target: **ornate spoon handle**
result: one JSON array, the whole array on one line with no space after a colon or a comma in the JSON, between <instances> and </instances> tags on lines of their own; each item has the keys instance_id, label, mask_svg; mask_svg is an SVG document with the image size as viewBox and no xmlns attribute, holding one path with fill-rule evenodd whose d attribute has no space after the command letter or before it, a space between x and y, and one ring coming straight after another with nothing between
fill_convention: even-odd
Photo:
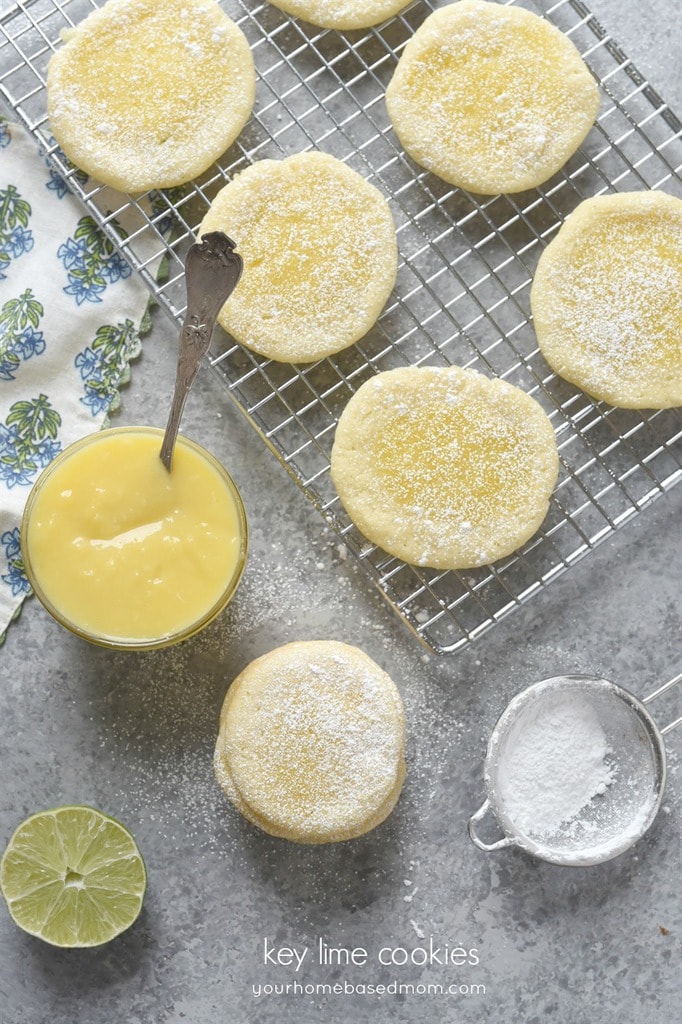
<instances>
[{"instance_id":1,"label":"ornate spoon handle","mask_svg":"<svg viewBox=\"0 0 682 1024\"><path fill-rule=\"evenodd\" d=\"M173 451L186 399L203 357L207 352L218 313L239 281L243 265L241 257L234 251L235 243L223 232L212 232L203 236L200 242L193 244L188 251L185 270L187 294L187 309L180 336L178 364L172 403L160 453L160 458L167 470L171 470Z\"/></svg>"}]
</instances>

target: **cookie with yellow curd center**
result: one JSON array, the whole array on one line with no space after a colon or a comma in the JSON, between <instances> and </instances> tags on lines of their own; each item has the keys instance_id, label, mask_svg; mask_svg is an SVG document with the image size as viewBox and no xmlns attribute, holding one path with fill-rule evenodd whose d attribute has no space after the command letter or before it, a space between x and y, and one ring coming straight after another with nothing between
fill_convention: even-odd
<instances>
[{"instance_id":1,"label":"cookie with yellow curd center","mask_svg":"<svg viewBox=\"0 0 682 1024\"><path fill-rule=\"evenodd\" d=\"M334 641L309 641L284 644L250 663L231 684L222 709L214 762L217 779L231 802L248 820L272 835L300 843L317 844L352 839L376 827L389 815L398 799L405 776L405 718L400 694L390 677L359 648Z\"/></svg>"},{"instance_id":2,"label":"cookie with yellow curd center","mask_svg":"<svg viewBox=\"0 0 682 1024\"><path fill-rule=\"evenodd\" d=\"M393 16L406 6L409 0L271 0L274 6L288 13L320 27L341 30L348 30L364 28L377 24Z\"/></svg>"},{"instance_id":3,"label":"cookie with yellow curd center","mask_svg":"<svg viewBox=\"0 0 682 1024\"><path fill-rule=\"evenodd\" d=\"M417 163L452 184L479 194L516 193L539 185L557 172L582 143L595 119L599 105L598 87L572 41L546 20L522 8L477 0L460 0L430 14L405 47L385 94L388 112L402 146Z\"/></svg>"},{"instance_id":4,"label":"cookie with yellow curd center","mask_svg":"<svg viewBox=\"0 0 682 1024\"><path fill-rule=\"evenodd\" d=\"M219 314L219 322L239 343L264 356L282 362L310 362L341 351L360 339L375 323L391 293L397 273L397 246L393 219L386 199L374 185L336 158L319 152L306 152L278 160L262 160L241 172L217 194L202 222L200 232L222 231L235 240L244 263L243 277Z\"/></svg>"},{"instance_id":5,"label":"cookie with yellow curd center","mask_svg":"<svg viewBox=\"0 0 682 1024\"><path fill-rule=\"evenodd\" d=\"M531 306L538 343L545 358L556 373L598 399L625 408L668 408L682 404L682 200L663 192L626 192L587 199L576 208L541 255L531 289Z\"/></svg>"},{"instance_id":6,"label":"cookie with yellow curd center","mask_svg":"<svg viewBox=\"0 0 682 1024\"><path fill-rule=\"evenodd\" d=\"M515 551L536 532L545 517L558 472L558 453L552 424L540 404L521 389L499 379L489 379L476 371L452 367L409 367L381 372L361 385L340 416L331 453L331 475L344 508L359 530L373 543L409 563L441 569L463 569L490 563Z\"/></svg>"},{"instance_id":7,"label":"cookie with yellow curd center","mask_svg":"<svg viewBox=\"0 0 682 1024\"><path fill-rule=\"evenodd\" d=\"M201 173L232 144L250 116L255 96L255 67L245 35L214 0L111 0L63 35L65 44L50 58L47 71L47 104L49 123L59 145L74 164L98 180L121 191L132 193L183 184Z\"/></svg>"}]
</instances>

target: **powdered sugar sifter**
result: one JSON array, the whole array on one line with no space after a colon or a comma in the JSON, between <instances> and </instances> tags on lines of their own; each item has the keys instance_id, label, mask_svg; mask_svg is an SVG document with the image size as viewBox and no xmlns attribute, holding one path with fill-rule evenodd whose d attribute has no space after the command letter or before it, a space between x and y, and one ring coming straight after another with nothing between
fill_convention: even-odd
<instances>
[{"instance_id":1,"label":"powdered sugar sifter","mask_svg":"<svg viewBox=\"0 0 682 1024\"><path fill-rule=\"evenodd\" d=\"M568 675L549 678L531 685L513 698L495 725L489 741L484 765L485 801L468 821L469 836L477 847L487 852L515 845L538 858L560 865L586 866L609 860L632 846L652 824L661 805L666 781L666 754L663 736L682 722L682 716L659 729L646 707L682 680L682 672L642 700L608 679L582 675ZM475 830L490 809L506 835L488 843Z\"/></svg>"}]
</instances>

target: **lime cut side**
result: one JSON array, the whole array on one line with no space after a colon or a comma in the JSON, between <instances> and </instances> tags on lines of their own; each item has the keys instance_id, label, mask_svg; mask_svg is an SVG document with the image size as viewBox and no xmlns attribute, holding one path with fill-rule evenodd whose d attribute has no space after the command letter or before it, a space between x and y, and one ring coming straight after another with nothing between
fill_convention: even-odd
<instances>
[{"instance_id":1,"label":"lime cut side","mask_svg":"<svg viewBox=\"0 0 682 1024\"><path fill-rule=\"evenodd\" d=\"M64 806L30 815L14 832L0 862L0 887L14 922L25 931L59 947L90 947L106 943L132 925L140 913L146 885L146 871L140 852L131 834L116 820L92 808L84 806Z\"/></svg>"}]
</instances>

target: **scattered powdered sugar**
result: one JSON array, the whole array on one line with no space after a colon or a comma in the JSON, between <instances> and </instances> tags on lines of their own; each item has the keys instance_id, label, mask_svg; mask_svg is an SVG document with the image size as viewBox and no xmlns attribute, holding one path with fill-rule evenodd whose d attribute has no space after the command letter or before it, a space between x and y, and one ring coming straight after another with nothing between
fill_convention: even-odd
<instances>
[{"instance_id":1,"label":"scattered powdered sugar","mask_svg":"<svg viewBox=\"0 0 682 1024\"><path fill-rule=\"evenodd\" d=\"M564 693L557 691L526 709L511 727L500 756L497 771L498 794L506 813L520 831L537 838L545 838L556 834L562 827L576 820L591 801L604 794L614 780L617 767L607 759L611 753L604 730L596 712L586 699L574 691Z\"/></svg>"},{"instance_id":2,"label":"scattered powdered sugar","mask_svg":"<svg viewBox=\"0 0 682 1024\"><path fill-rule=\"evenodd\" d=\"M419 890L419 887L413 887L410 891L403 896L403 901L407 903L411 903ZM412 885L411 881L410 883L405 883Z\"/></svg>"}]
</instances>

